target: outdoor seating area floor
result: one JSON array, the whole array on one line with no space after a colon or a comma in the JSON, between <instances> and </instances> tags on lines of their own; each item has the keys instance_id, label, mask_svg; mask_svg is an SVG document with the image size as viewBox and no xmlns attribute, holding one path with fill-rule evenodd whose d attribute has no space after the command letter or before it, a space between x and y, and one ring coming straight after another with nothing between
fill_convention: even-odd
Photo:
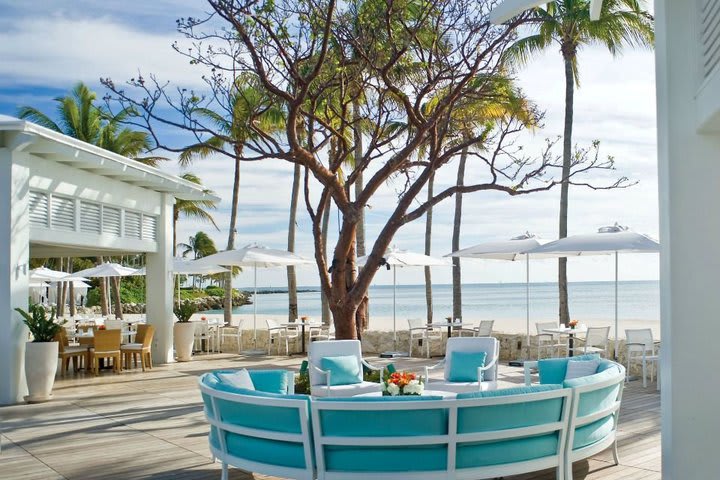
<instances>
[{"instance_id":1,"label":"outdoor seating area floor","mask_svg":"<svg viewBox=\"0 0 720 480\"><path fill-rule=\"evenodd\" d=\"M207 371L224 368L251 368L258 369L281 368L298 370L303 357L246 357L228 354L197 355L192 362L156 366L152 371L142 372L138 369L118 375L108 371L97 377L87 374L69 374L56 380L53 401L41 404L0 407L0 433L2 444L0 455L0 478L9 480L58 479L220 479L220 464L211 462L207 441L208 426L204 418L196 377ZM660 412L660 396L653 383L644 388L639 380L627 384L623 398L618 433L621 464L615 467L612 462L612 452L608 450L588 460L575 463L573 469L575 479L661 479ZM502 366L499 371L499 389L523 382L522 368ZM438 359L392 359L398 369L419 371L425 365L434 364ZM274 478L230 468L230 479L265 479ZM542 472L505 478L510 480L555 478L554 469ZM368 357L370 363L380 365L391 360Z\"/></svg>"}]
</instances>

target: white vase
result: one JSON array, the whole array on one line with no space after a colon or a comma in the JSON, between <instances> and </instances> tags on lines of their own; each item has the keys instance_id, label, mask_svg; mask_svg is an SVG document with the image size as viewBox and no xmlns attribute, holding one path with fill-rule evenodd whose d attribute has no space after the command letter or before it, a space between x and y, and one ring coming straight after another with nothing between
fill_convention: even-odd
<instances>
[{"instance_id":1,"label":"white vase","mask_svg":"<svg viewBox=\"0 0 720 480\"><path fill-rule=\"evenodd\" d=\"M48 401L52 398L52 388L54 383L58 362L58 342L27 342L25 352L25 371L29 394L24 398L29 403L36 403Z\"/></svg>"},{"instance_id":2,"label":"white vase","mask_svg":"<svg viewBox=\"0 0 720 480\"><path fill-rule=\"evenodd\" d=\"M194 342L195 324L192 322L176 322L173 329L175 353L177 361L183 362L192 360L192 351Z\"/></svg>"}]
</instances>

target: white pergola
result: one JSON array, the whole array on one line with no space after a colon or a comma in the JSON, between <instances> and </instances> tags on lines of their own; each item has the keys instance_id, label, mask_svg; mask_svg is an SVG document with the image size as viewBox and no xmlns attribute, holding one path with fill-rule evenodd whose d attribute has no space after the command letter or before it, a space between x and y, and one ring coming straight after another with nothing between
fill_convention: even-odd
<instances>
[{"instance_id":1,"label":"white pergola","mask_svg":"<svg viewBox=\"0 0 720 480\"><path fill-rule=\"evenodd\" d=\"M28 308L29 258L118 255L144 253L147 260L147 320L157 328L153 344L154 362L165 363L172 360L173 292L172 271L172 216L175 199L218 199L203 192L202 187L158 170L23 120L0 115L0 405L19 402L26 393L24 369L24 353L27 331L14 307Z\"/></svg>"},{"instance_id":2,"label":"white pergola","mask_svg":"<svg viewBox=\"0 0 720 480\"><path fill-rule=\"evenodd\" d=\"M716 400L720 394L720 385L717 381L716 339L720 337L720 295L716 294L720 276L720 257L717 247L720 232L720 0L654 0L654 7L656 43L655 79L656 83L660 236L660 280L662 345L660 363L662 382L662 477L668 479L691 478L716 478L720 469L720 457L713 441L720 426ZM505 0L491 12L491 21L499 25L525 10L548 2L533 0ZM603 0L592 0L589 7L592 20L599 18Z\"/></svg>"}]
</instances>

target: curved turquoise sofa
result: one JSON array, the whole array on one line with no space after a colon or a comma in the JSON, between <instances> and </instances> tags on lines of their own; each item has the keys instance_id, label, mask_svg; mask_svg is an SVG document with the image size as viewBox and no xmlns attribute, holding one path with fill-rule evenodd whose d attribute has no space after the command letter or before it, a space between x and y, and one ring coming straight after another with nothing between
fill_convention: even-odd
<instances>
[{"instance_id":1,"label":"curved turquoise sofa","mask_svg":"<svg viewBox=\"0 0 720 480\"><path fill-rule=\"evenodd\" d=\"M493 478L554 468L558 479L572 479L572 462L590 456L615 444L615 432L624 376L624 367L613 362L603 363L595 374L565 382L563 364L542 364L540 384L492 391L461 393L454 400L431 396L415 397L371 397L317 398L278 392L283 389L269 384L256 384L257 391L243 390L227 385L214 373L205 374L199 380L210 428L210 450L223 464L223 479L227 478L227 465L262 474L302 479L331 479L390 478L400 480ZM253 382L258 372L250 371Z\"/></svg>"}]
</instances>

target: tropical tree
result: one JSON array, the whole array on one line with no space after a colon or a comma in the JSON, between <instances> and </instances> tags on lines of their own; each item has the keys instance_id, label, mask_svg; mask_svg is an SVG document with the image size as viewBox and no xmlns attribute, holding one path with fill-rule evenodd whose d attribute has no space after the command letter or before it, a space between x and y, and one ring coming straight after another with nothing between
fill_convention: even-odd
<instances>
[{"instance_id":1,"label":"tropical tree","mask_svg":"<svg viewBox=\"0 0 720 480\"><path fill-rule=\"evenodd\" d=\"M218 231L219 229L212 215L208 210L215 210L217 207L216 202L212 200L192 200L176 199L173 209L173 257L177 256L177 250L178 246L177 237L177 225L181 216L190 219L198 220L212 224ZM196 175L189 172L185 172L180 176L185 180L202 186L202 180ZM215 193L211 190L205 188L204 192L210 194Z\"/></svg>"},{"instance_id":2,"label":"tropical tree","mask_svg":"<svg viewBox=\"0 0 720 480\"><path fill-rule=\"evenodd\" d=\"M559 222L559 239L567 236L569 177L573 156L573 143L574 91L579 82L578 52L581 48L592 45L602 45L614 56L620 54L625 46L638 47L652 47L654 40L653 17L646 9L644 0L607 0L603 1L599 21L590 20L590 0L558 0L534 9L527 23L530 34L518 40L508 51L509 55L522 65L552 46L558 46L563 59L565 78L565 103L563 143L563 159ZM559 305L559 316L561 323L567 324L569 317L566 258L560 258L558 263Z\"/></svg>"},{"instance_id":3,"label":"tropical tree","mask_svg":"<svg viewBox=\"0 0 720 480\"><path fill-rule=\"evenodd\" d=\"M286 162L304 168L304 202L310 220L317 271L333 317L337 339L358 338L357 313L396 233L405 225L424 216L428 209L457 193L495 191L514 196L549 190L559 183L552 175L560 166L552 152L544 151L535 157L516 152L510 156L504 147L516 125L506 125L490 140L477 136L448 143L450 120L463 99L486 94L472 79L498 72L505 49L515 38L515 28L525 20L524 15L502 26L493 26L486 17L493 0L474 2L429 2L412 0L374 1L376 13L359 18L359 28L349 28L357 1L341 2L334 0L274 0L247 2L240 0L209 0L210 18L188 18L178 21L179 30L198 42L185 54L197 64L207 67L208 94L166 88L163 81L141 78L121 87L108 78L103 81L122 108L137 107L149 128L162 121L164 106L172 105L175 125L204 137L220 133L196 114L198 101L211 104L233 83L237 71L248 72L257 80L259 90L283 105L287 117L281 137L271 135L253 123L253 132L260 138L244 144L252 151L241 161ZM487 171L470 184L439 189L429 201L419 199L431 176L457 158L464 147L485 140L494 142L493 153L480 163ZM358 271L356 261L356 235L361 212L389 185L397 197L383 205L386 220L370 248L365 266ZM363 138L363 159L348 169L348 158L355 153L352 103L362 94L363 120L369 127ZM324 245L322 222L329 207L338 211L338 233L332 245ZM575 176L594 168L612 168L612 162L595 161L575 164L569 176L578 184ZM231 53L201 44L205 39L227 38L238 50ZM397 69L422 62L422 72L415 78L395 74ZM353 57L366 59L367 75L356 76ZM365 178L359 195L351 195L362 172ZM361 39L377 36L381 31L388 42L372 42ZM430 113L423 107L430 99L441 97ZM388 133L393 122L407 125ZM426 144L427 156L421 158L417 152ZM228 56L236 63L236 71L229 68ZM361 88L348 88L352 77Z\"/></svg>"},{"instance_id":4,"label":"tropical tree","mask_svg":"<svg viewBox=\"0 0 720 480\"><path fill-rule=\"evenodd\" d=\"M200 120L213 125L215 133L207 138L185 148L179 158L180 164L185 167L197 159L220 153L228 155L233 159L233 184L230 220L226 250L234 250L237 232L236 228L239 204L240 178L240 168L245 148L248 142L258 140L260 136L258 130L270 135L284 126L284 114L272 96L260 88L257 76L250 74L241 74L233 82L226 99L226 110L221 113L213 109L202 106L192 106L194 116ZM232 272L224 274L223 286L225 291L224 306L225 321L229 324L232 316Z\"/></svg>"},{"instance_id":5,"label":"tropical tree","mask_svg":"<svg viewBox=\"0 0 720 480\"><path fill-rule=\"evenodd\" d=\"M217 251L214 241L204 232L200 231L190 237L188 243L181 243L177 246L182 250L182 256L185 257L192 253L194 259L201 258L218 252Z\"/></svg>"}]
</instances>

